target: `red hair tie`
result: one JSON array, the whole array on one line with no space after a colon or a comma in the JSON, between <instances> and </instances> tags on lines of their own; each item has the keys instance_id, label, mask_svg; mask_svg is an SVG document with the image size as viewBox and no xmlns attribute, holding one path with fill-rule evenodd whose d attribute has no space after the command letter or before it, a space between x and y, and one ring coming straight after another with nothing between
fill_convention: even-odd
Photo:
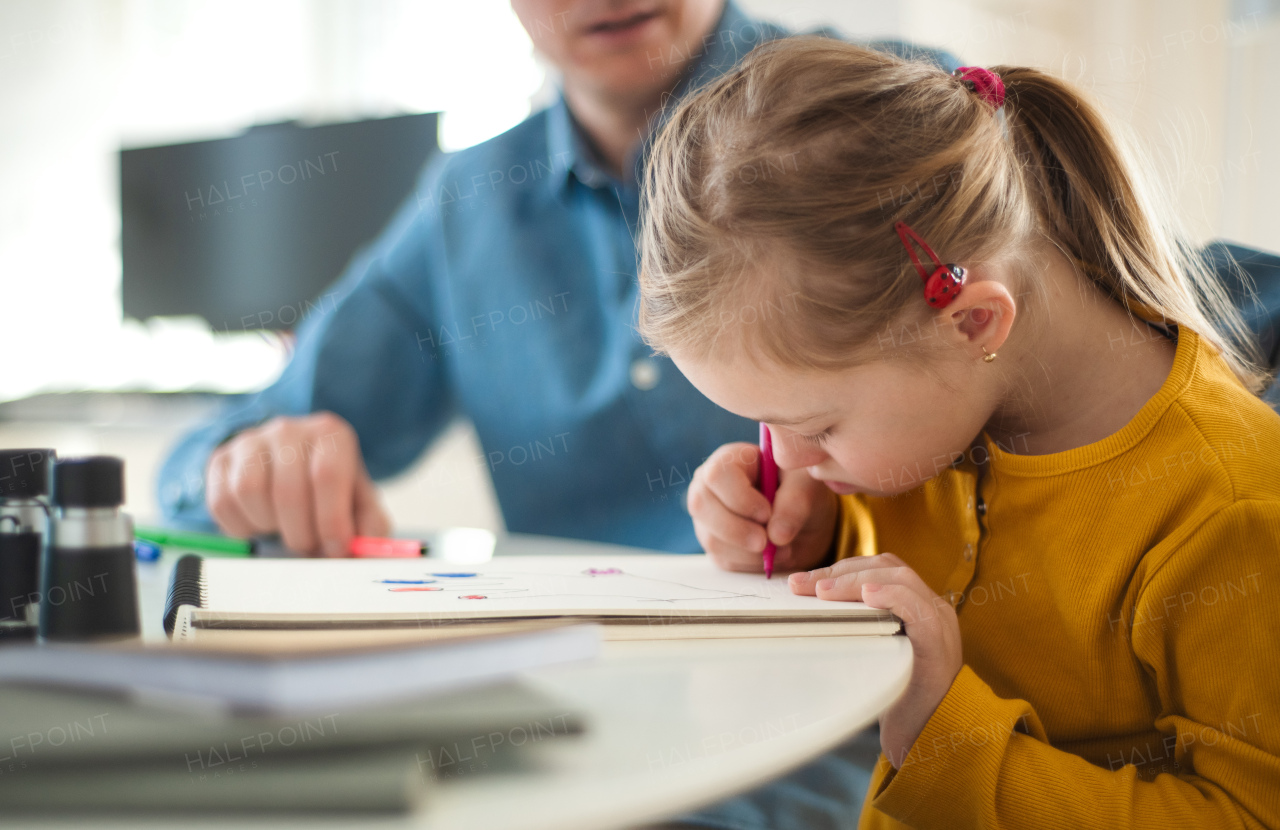
<instances>
[{"instance_id":1,"label":"red hair tie","mask_svg":"<svg viewBox=\"0 0 1280 830\"><path fill-rule=\"evenodd\" d=\"M971 90L984 100L990 103L997 109L1004 105L1005 98L1005 85L998 75L984 68L978 67L959 67L952 74L967 85Z\"/></svg>"},{"instance_id":2,"label":"red hair tie","mask_svg":"<svg viewBox=\"0 0 1280 830\"><path fill-rule=\"evenodd\" d=\"M925 284L924 295L927 302L933 307L940 309L950 304L959 294L965 282L966 273L963 267L953 264L943 264L926 242L911 228L904 222L898 221L894 226L912 262ZM934 270L930 273L919 260L911 244L911 240L915 241L928 255L934 262Z\"/></svg>"}]
</instances>

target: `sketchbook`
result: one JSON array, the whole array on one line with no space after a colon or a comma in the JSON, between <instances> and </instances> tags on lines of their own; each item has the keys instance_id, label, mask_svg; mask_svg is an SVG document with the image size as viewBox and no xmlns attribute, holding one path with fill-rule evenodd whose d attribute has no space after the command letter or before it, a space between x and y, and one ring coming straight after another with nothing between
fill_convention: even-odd
<instances>
[{"instance_id":1,"label":"sketchbook","mask_svg":"<svg viewBox=\"0 0 1280 830\"><path fill-rule=\"evenodd\" d=\"M827 601L792 594L785 578L722 571L703 555L641 554L598 556L501 556L481 564L462 566L429 560L267 559L209 559L187 556L176 565L165 626L176 640L201 639L221 629L410 629L423 636L474 627L500 631L569 621L601 623L604 639L670 639L802 636L888 635L900 632L901 622L890 613L859 603Z\"/></svg>"}]
</instances>

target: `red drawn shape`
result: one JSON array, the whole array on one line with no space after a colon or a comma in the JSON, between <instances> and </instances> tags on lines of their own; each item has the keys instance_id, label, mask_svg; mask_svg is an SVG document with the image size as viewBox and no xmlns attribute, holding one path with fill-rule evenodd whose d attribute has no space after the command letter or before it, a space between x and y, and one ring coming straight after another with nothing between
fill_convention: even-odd
<instances>
[{"instance_id":1,"label":"red drawn shape","mask_svg":"<svg viewBox=\"0 0 1280 830\"><path fill-rule=\"evenodd\" d=\"M488 598L484 595L471 594L473 595L463 595L458 598L462 599L473 600L480 600Z\"/></svg>"},{"instance_id":2,"label":"red drawn shape","mask_svg":"<svg viewBox=\"0 0 1280 830\"><path fill-rule=\"evenodd\" d=\"M431 586L414 586L412 587L399 587L387 589L392 592L416 592L439 591L443 590L443 588Z\"/></svg>"}]
</instances>

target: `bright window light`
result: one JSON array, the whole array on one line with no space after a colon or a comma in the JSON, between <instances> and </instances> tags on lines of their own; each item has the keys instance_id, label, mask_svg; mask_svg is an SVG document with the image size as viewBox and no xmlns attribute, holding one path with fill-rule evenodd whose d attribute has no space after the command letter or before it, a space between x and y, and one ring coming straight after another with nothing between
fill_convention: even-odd
<instances>
[{"instance_id":1,"label":"bright window light","mask_svg":"<svg viewBox=\"0 0 1280 830\"><path fill-rule=\"evenodd\" d=\"M231 136L254 124L291 119L322 123L410 112L443 111L440 140L444 150L457 150L491 138L522 121L545 80L528 38L505 0L368 0L324 3L295 0L131 0L100 4L47 0L37 4L0 4L0 29L23 47L0 54L0 93L5 104L0 139L0 294L9 310L4 327L8 342L29 344L0 376L0 401L48 390L252 391L272 381L288 358L279 337L252 332L215 335L197 318L121 321L117 150L121 148Z\"/></svg>"}]
</instances>

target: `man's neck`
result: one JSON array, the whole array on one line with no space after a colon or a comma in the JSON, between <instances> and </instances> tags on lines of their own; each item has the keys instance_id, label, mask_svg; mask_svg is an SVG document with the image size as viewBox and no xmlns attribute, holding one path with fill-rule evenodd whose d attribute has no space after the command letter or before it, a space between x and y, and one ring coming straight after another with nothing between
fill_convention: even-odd
<instances>
[{"instance_id":1,"label":"man's neck","mask_svg":"<svg viewBox=\"0 0 1280 830\"><path fill-rule=\"evenodd\" d=\"M1009 452L1036 455L1060 452L1100 441L1123 428L1160 389L1172 369L1177 346L1142 320L1130 318L1128 312L1085 277L1078 277L1067 260L1055 251L1042 275L1049 293L1049 304L1033 341L1014 354L1009 394L987 424L987 432Z\"/></svg>"},{"instance_id":2,"label":"man's neck","mask_svg":"<svg viewBox=\"0 0 1280 830\"><path fill-rule=\"evenodd\" d=\"M615 176L624 181L630 178L626 172L635 153L647 134L651 117L660 109L665 91L654 94L623 98L594 90L588 90L566 79L564 90L565 100L575 119L587 135L602 164Z\"/></svg>"}]
</instances>

